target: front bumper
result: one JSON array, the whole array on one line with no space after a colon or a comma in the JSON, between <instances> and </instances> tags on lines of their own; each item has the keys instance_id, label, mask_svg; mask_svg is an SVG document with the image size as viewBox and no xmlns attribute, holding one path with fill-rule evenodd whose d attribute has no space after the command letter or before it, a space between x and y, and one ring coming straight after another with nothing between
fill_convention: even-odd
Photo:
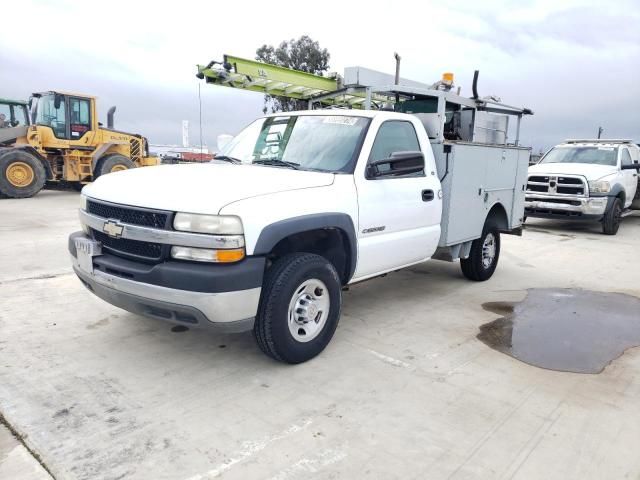
<instances>
[{"instance_id":1,"label":"front bumper","mask_svg":"<svg viewBox=\"0 0 640 480\"><path fill-rule=\"evenodd\" d=\"M144 265L107 254L94 257L93 274L80 269L73 239L85 234L78 232L69 237L69 248L75 273L86 287L98 297L113 305L136 314L194 327L204 327L227 333L244 332L252 329L257 311L260 295L264 259L247 259L231 269L226 266L193 264L185 262L169 262L157 265ZM174 288L180 285L189 289Z\"/></svg>"},{"instance_id":2,"label":"front bumper","mask_svg":"<svg viewBox=\"0 0 640 480\"><path fill-rule=\"evenodd\" d=\"M600 197L573 197L535 194L527 192L525 203L525 215L530 217L551 218L594 220L600 220L606 211L608 203L608 197L604 196Z\"/></svg>"}]
</instances>

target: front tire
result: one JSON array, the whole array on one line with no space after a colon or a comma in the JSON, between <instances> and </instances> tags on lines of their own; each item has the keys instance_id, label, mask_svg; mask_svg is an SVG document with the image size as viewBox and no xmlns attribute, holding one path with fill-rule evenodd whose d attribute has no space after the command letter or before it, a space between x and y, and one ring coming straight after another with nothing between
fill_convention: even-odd
<instances>
[{"instance_id":1,"label":"front tire","mask_svg":"<svg viewBox=\"0 0 640 480\"><path fill-rule=\"evenodd\" d=\"M10 198L26 198L34 196L44 187L46 180L46 172L44 167L38 158L26 151L25 150L10 150L0 156L0 194Z\"/></svg>"},{"instance_id":2,"label":"front tire","mask_svg":"<svg viewBox=\"0 0 640 480\"><path fill-rule=\"evenodd\" d=\"M602 230L604 234L609 235L616 235L619 229L620 224L621 220L622 210L622 203L620 199L616 197L613 202L610 208L606 212L602 222Z\"/></svg>"},{"instance_id":3,"label":"front tire","mask_svg":"<svg viewBox=\"0 0 640 480\"><path fill-rule=\"evenodd\" d=\"M483 233L481 237L473 241L469 257L466 259L461 259L461 268L465 277L474 281L484 281L489 279L494 273L498 263L500 252L500 233L496 227L490 225L483 228Z\"/></svg>"},{"instance_id":4,"label":"front tire","mask_svg":"<svg viewBox=\"0 0 640 480\"><path fill-rule=\"evenodd\" d=\"M273 359L290 364L298 364L313 358L323 351L333 336L339 321L341 306L341 283L335 267L322 256L305 253L293 253L278 259L267 272L263 286L260 303L254 326L254 335L261 350Z\"/></svg>"}]
</instances>

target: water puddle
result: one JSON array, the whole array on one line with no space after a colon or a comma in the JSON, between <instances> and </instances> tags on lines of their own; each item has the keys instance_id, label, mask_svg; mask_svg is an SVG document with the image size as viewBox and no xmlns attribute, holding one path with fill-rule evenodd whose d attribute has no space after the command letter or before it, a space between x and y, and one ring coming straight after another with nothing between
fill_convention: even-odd
<instances>
[{"instance_id":1,"label":"water puddle","mask_svg":"<svg viewBox=\"0 0 640 480\"><path fill-rule=\"evenodd\" d=\"M629 295L573 289L531 289L524 300L518 303L502 302L491 302L483 304L484 309L503 316L496 320L481 326L477 338L490 347L531 365L553 370L581 373L601 373L609 363L623 354L625 350L640 345L640 299Z\"/></svg>"}]
</instances>

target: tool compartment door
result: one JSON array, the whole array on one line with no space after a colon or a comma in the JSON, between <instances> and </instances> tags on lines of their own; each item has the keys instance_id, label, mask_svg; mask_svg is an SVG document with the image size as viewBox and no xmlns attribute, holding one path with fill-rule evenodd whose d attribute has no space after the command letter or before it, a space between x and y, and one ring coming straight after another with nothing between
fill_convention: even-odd
<instances>
[{"instance_id":1,"label":"tool compartment door","mask_svg":"<svg viewBox=\"0 0 640 480\"><path fill-rule=\"evenodd\" d=\"M449 171L443 182L445 202L443 214L443 230L439 245L444 246L454 245L480 237L487 216L492 207L498 203L504 207L510 227L514 226L513 215L520 207L515 205L514 198L519 202L524 193L515 191L523 185L520 177L526 177L526 168L519 166L527 150L513 147L458 143L452 143L449 155ZM439 165L443 165L443 159L447 155L441 151ZM444 146L434 144L434 149Z\"/></svg>"}]
</instances>

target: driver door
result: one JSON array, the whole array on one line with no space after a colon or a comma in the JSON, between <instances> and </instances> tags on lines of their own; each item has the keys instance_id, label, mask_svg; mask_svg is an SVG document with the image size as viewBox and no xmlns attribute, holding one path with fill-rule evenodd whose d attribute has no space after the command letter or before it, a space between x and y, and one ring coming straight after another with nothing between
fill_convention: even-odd
<instances>
[{"instance_id":1,"label":"driver door","mask_svg":"<svg viewBox=\"0 0 640 480\"><path fill-rule=\"evenodd\" d=\"M416 129L412 121L395 119L383 121L376 130L376 124L379 120L375 119L371 127L361 155L369 154L367 159L360 159L354 176L358 197L358 263L354 278L365 278L426 260L435 252L440 235L441 200L437 197L440 186L436 176L432 151L423 129ZM384 176L371 178L367 175L366 164L388 158L393 152L423 151L425 158L425 167L422 172L400 176ZM417 132L421 132L423 138L419 138Z\"/></svg>"}]
</instances>

